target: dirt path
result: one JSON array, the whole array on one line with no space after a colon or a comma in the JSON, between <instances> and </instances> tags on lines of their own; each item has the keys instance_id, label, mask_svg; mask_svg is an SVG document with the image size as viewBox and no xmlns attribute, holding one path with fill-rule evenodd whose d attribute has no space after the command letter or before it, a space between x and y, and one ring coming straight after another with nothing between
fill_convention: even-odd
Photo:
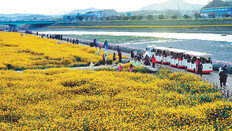
<instances>
[{"instance_id":1,"label":"dirt path","mask_svg":"<svg viewBox=\"0 0 232 131\"><path fill-rule=\"evenodd\" d=\"M207 80L213 84L214 84L218 86L220 86L219 77L218 72L216 71L211 72L213 73L207 74L203 74L202 78L206 80ZM191 73L184 69L179 69L171 67L167 65L163 65L159 64L158 63L159 67L167 68L172 70L176 72L182 72ZM232 75L230 74L228 74L227 85L228 86L224 87L225 89L230 91L232 94ZM102 48L103 51L111 53L116 53L117 55L117 51L112 50L108 49ZM122 55L124 55L128 57L129 59L130 57L130 53L128 53L122 52ZM90 67L77 67L76 69L85 69ZM100 68L105 66L101 66L100 67L96 67L92 68L95 69ZM80 45L84 46L88 46L89 48L89 45L81 44L80 42ZM154 70L159 70L157 69L153 69L150 67L148 67L149 69ZM67 41L62 41L65 42ZM76 68L72 68L74 69Z\"/></svg>"},{"instance_id":2,"label":"dirt path","mask_svg":"<svg viewBox=\"0 0 232 131\"><path fill-rule=\"evenodd\" d=\"M220 86L219 75L217 71L213 71L212 73L208 74L203 74L202 78L207 80L213 84L218 85L216 86ZM184 69L178 69L173 67L167 66L169 65L164 65L158 64L159 67L167 68L176 72L181 72L192 73ZM231 93L232 91L232 75L230 74L228 74L227 85L226 89L228 89ZM104 49L101 50L106 51L112 53L114 53L114 51L117 55L116 51ZM122 52L122 55L124 55L128 57L129 58L130 58L130 54L128 53ZM87 45L82 45L85 46Z\"/></svg>"}]
</instances>

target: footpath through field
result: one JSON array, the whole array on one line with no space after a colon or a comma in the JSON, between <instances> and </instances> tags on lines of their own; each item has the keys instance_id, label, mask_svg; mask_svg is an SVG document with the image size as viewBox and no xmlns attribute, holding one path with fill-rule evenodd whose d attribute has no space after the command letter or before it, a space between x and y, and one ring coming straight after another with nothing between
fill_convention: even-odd
<instances>
[{"instance_id":1,"label":"footpath through field","mask_svg":"<svg viewBox=\"0 0 232 131\"><path fill-rule=\"evenodd\" d=\"M218 87L220 86L219 75L217 71L213 71L212 73L208 74L203 74L202 78L217 86ZM156 64L156 66L158 65L159 68L166 68L174 71L175 72L180 72L191 73L189 72L188 71L184 69L180 69L172 67L169 66L169 65ZM227 85L227 86L223 88L224 92L230 91L231 93L232 91L232 75L230 74L228 74ZM108 67L103 65L104 66L94 67L78 67L72 69L97 69L103 67ZM116 53L117 55L117 51L109 49L102 48L103 51L111 53ZM89 41L82 41L82 42L80 41L79 45L86 46L90 46L85 43L89 43ZM129 59L130 57L130 53L127 53L122 51L122 55L124 55L128 57ZM155 72L155 71L159 70L157 68L153 69L152 67L146 66L146 67ZM68 41L63 40L63 42L67 42ZM61 45L62 43L62 42L60 43Z\"/></svg>"},{"instance_id":2,"label":"footpath through field","mask_svg":"<svg viewBox=\"0 0 232 131\"><path fill-rule=\"evenodd\" d=\"M204 74L203 73L202 78L218 86L220 86L219 75L217 71L213 71L212 73L208 74ZM180 69L172 67L171 67L168 65L156 64L156 66L169 69L175 71L175 72L179 72L192 73L184 69ZM228 85L224 88L230 91L231 93L232 91L232 75L230 74L228 74L227 84ZM117 51L112 50L108 49L102 48L103 51L106 51L110 53L116 53L117 55ZM122 55L124 55L128 57L129 59L130 57L130 53L122 52ZM87 46L89 45L81 44L79 45ZM153 69L151 67L145 66L148 67L149 69ZM159 69L155 69L153 70L157 70Z\"/></svg>"}]
</instances>

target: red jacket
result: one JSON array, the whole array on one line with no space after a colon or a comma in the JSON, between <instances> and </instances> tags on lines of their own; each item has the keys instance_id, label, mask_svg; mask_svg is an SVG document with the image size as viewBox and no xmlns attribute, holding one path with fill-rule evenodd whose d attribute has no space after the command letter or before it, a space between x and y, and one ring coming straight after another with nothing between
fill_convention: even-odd
<instances>
[{"instance_id":1,"label":"red jacket","mask_svg":"<svg viewBox=\"0 0 232 131\"><path fill-rule=\"evenodd\" d=\"M151 60L152 60L152 63L156 63L156 60L154 56Z\"/></svg>"},{"instance_id":2,"label":"red jacket","mask_svg":"<svg viewBox=\"0 0 232 131\"><path fill-rule=\"evenodd\" d=\"M119 66L119 71L122 71L123 67L121 66Z\"/></svg>"}]
</instances>

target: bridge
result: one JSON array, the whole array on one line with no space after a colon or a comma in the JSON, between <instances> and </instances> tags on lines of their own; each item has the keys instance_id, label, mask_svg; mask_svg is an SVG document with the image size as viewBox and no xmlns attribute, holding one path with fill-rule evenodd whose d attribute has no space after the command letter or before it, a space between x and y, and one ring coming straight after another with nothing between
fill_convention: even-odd
<instances>
[{"instance_id":1,"label":"bridge","mask_svg":"<svg viewBox=\"0 0 232 131\"><path fill-rule=\"evenodd\" d=\"M42 27L51 25L57 22L58 21L0 21L0 25L8 25L11 29L15 29L21 25L27 25L31 27Z\"/></svg>"}]
</instances>

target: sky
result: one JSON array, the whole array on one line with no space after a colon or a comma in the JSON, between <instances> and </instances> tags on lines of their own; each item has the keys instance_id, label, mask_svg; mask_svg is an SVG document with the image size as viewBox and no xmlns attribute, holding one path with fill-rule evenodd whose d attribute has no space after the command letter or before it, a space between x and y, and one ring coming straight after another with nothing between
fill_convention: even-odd
<instances>
[{"instance_id":1,"label":"sky","mask_svg":"<svg viewBox=\"0 0 232 131\"><path fill-rule=\"evenodd\" d=\"M76 9L96 8L99 9L113 9L120 12L131 11L137 10L143 7L151 4L163 2L168 1L166 0L0 0L0 14L13 14L17 13L30 14L37 14L54 15L67 13ZM210 1L213 1L211 0L183 0L189 3L198 4L206 4Z\"/></svg>"}]
</instances>

